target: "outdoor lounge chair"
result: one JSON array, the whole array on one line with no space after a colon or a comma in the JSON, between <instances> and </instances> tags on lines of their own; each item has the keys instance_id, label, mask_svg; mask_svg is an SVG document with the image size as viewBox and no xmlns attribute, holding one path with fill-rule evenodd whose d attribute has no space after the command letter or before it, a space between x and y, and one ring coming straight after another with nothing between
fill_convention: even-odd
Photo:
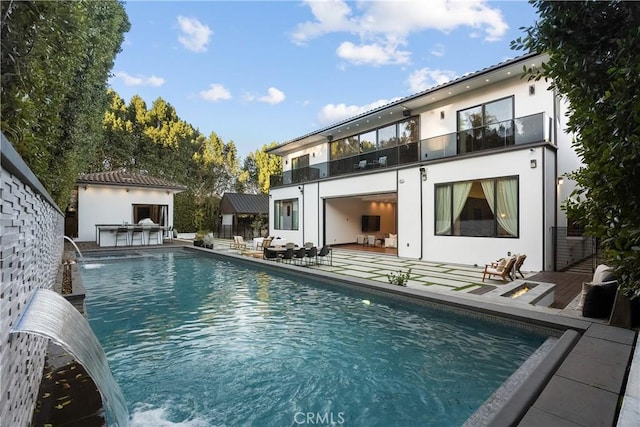
<instances>
[{"instance_id":1,"label":"outdoor lounge chair","mask_svg":"<svg viewBox=\"0 0 640 427\"><path fill-rule=\"evenodd\" d=\"M231 242L230 248L235 249L246 249L247 245L242 236L234 236L234 240L232 244Z\"/></svg>"},{"instance_id":2,"label":"outdoor lounge chair","mask_svg":"<svg viewBox=\"0 0 640 427\"><path fill-rule=\"evenodd\" d=\"M384 243L385 247L388 247L397 248L397 234L391 234L390 232L389 237L388 237L384 239Z\"/></svg>"},{"instance_id":3,"label":"outdoor lounge chair","mask_svg":"<svg viewBox=\"0 0 640 427\"><path fill-rule=\"evenodd\" d=\"M514 279L517 278L517 274L519 273L521 277L521 278L525 278L521 271L520 270L527 256L528 255L522 254L516 256L516 260L513 269L513 275Z\"/></svg>"},{"instance_id":4,"label":"outdoor lounge chair","mask_svg":"<svg viewBox=\"0 0 640 427\"><path fill-rule=\"evenodd\" d=\"M502 260L490 264L486 264L483 272L483 276L482 281L484 282L485 278L487 277L491 278L491 276L500 276L504 283L508 282L507 278L511 279L511 273L515 264L516 259L515 255L506 259L503 258Z\"/></svg>"}]
</instances>

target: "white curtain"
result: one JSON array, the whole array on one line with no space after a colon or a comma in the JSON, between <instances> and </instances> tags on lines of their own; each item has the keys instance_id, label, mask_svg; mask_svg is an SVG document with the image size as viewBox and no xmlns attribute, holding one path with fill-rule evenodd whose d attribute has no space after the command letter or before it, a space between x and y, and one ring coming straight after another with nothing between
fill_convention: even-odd
<instances>
[{"instance_id":1,"label":"white curtain","mask_svg":"<svg viewBox=\"0 0 640 427\"><path fill-rule=\"evenodd\" d=\"M518 211L517 199L518 181L514 178L509 179L500 179L497 183L497 206L498 216L497 214L498 223L512 236L517 237L518 227L517 215Z\"/></svg>"},{"instance_id":2,"label":"white curtain","mask_svg":"<svg viewBox=\"0 0 640 427\"><path fill-rule=\"evenodd\" d=\"M517 237L517 179L499 179L497 182L497 199L494 190L494 179L482 180L481 183L487 202L499 225L512 236ZM494 204L497 201L497 213Z\"/></svg>"},{"instance_id":3,"label":"white curtain","mask_svg":"<svg viewBox=\"0 0 640 427\"><path fill-rule=\"evenodd\" d=\"M451 228L451 185L443 185L436 188L436 234L450 234Z\"/></svg>"},{"instance_id":4,"label":"white curtain","mask_svg":"<svg viewBox=\"0 0 640 427\"><path fill-rule=\"evenodd\" d=\"M460 215L465 205L471 189L473 182L463 182L461 183L455 183L453 187L453 222L455 223Z\"/></svg>"}]
</instances>

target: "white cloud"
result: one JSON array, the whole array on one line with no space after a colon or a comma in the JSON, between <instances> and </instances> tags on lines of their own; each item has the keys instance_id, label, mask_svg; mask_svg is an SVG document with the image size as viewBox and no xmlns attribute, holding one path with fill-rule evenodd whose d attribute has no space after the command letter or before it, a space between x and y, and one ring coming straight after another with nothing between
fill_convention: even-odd
<instances>
[{"instance_id":1,"label":"white cloud","mask_svg":"<svg viewBox=\"0 0 640 427\"><path fill-rule=\"evenodd\" d=\"M179 41L185 48L194 52L205 52L207 49L207 45L213 32L207 25L203 24L197 19L180 16L177 18L180 30L182 33L178 38Z\"/></svg>"},{"instance_id":2,"label":"white cloud","mask_svg":"<svg viewBox=\"0 0 640 427\"><path fill-rule=\"evenodd\" d=\"M318 120L321 125L327 125L341 121L366 112L382 106L394 101L395 99L391 100L380 100L361 106L341 104L328 104L324 106L318 114Z\"/></svg>"},{"instance_id":3,"label":"white cloud","mask_svg":"<svg viewBox=\"0 0 640 427\"><path fill-rule=\"evenodd\" d=\"M199 97L205 100L214 102L222 100L227 100L232 98L231 93L223 85L219 84L211 84L208 90L199 92Z\"/></svg>"},{"instance_id":4,"label":"white cloud","mask_svg":"<svg viewBox=\"0 0 640 427\"><path fill-rule=\"evenodd\" d=\"M122 80L126 86L149 86L158 87L163 85L165 81L163 78L154 75L148 76L140 75L136 76L132 76L125 72L114 72L114 78L118 78Z\"/></svg>"},{"instance_id":5,"label":"white cloud","mask_svg":"<svg viewBox=\"0 0 640 427\"><path fill-rule=\"evenodd\" d=\"M285 97L284 93L278 89L271 86L268 90L268 94L258 98L258 101L267 103L272 104L278 104L284 101Z\"/></svg>"},{"instance_id":6,"label":"white cloud","mask_svg":"<svg viewBox=\"0 0 640 427\"><path fill-rule=\"evenodd\" d=\"M469 27L475 33L483 33L486 41L495 41L501 39L506 33L508 26L500 10L489 6L485 0L467 1L430 0L427 7L423 1L404 1L400 2L382 1L358 2L357 9L351 9L350 4L343 0L319 1L305 0L316 20L299 23L291 35L293 43L303 45L314 39L330 33L340 33L351 34L357 41L344 40L336 51L340 57L356 64L407 64L411 52L399 50L401 46L406 46L408 34L430 30L437 30L446 33L461 27ZM444 49L438 48L432 53L437 56Z\"/></svg>"},{"instance_id":7,"label":"white cloud","mask_svg":"<svg viewBox=\"0 0 640 427\"><path fill-rule=\"evenodd\" d=\"M440 57L444 56L445 52L445 46L441 44L437 44L430 50L430 54L437 57Z\"/></svg>"},{"instance_id":8,"label":"white cloud","mask_svg":"<svg viewBox=\"0 0 640 427\"><path fill-rule=\"evenodd\" d=\"M387 45L385 46L375 43L366 45L366 44L357 46L350 42L344 42L337 48L336 52L339 57L357 65L367 64L374 65L401 64L405 64L409 62L410 52L406 51L399 51L396 46Z\"/></svg>"},{"instance_id":9,"label":"white cloud","mask_svg":"<svg viewBox=\"0 0 640 427\"><path fill-rule=\"evenodd\" d=\"M422 68L411 73L407 80L411 93L416 93L447 82L456 78L456 74L452 71L446 70L432 70L428 68Z\"/></svg>"}]
</instances>

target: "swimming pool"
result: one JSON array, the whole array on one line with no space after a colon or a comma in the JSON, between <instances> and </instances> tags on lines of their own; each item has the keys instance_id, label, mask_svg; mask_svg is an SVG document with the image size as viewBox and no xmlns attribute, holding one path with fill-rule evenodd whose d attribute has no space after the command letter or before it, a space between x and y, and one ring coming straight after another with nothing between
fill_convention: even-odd
<instances>
[{"instance_id":1,"label":"swimming pool","mask_svg":"<svg viewBox=\"0 0 640 427\"><path fill-rule=\"evenodd\" d=\"M381 296L251 268L240 264L183 251L150 253L138 258L87 259L82 269L89 321L105 350L110 365L128 403L134 425L216 425L293 426L297 425L402 426L459 426L546 340L546 336L414 305Z\"/></svg>"}]
</instances>

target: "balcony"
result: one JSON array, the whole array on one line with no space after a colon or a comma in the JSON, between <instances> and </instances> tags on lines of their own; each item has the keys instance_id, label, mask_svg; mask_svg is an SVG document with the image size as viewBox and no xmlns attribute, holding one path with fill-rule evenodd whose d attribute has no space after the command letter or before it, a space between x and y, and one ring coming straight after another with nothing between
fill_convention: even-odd
<instances>
[{"instance_id":1,"label":"balcony","mask_svg":"<svg viewBox=\"0 0 640 427\"><path fill-rule=\"evenodd\" d=\"M270 181L271 188L302 183L344 175L384 169L395 166L456 156L480 151L500 149L509 146L551 141L552 119L542 112L537 114L495 123L480 127L429 138L421 141L368 152L353 156L316 164L307 167L286 171L281 175L272 175Z\"/></svg>"}]
</instances>

